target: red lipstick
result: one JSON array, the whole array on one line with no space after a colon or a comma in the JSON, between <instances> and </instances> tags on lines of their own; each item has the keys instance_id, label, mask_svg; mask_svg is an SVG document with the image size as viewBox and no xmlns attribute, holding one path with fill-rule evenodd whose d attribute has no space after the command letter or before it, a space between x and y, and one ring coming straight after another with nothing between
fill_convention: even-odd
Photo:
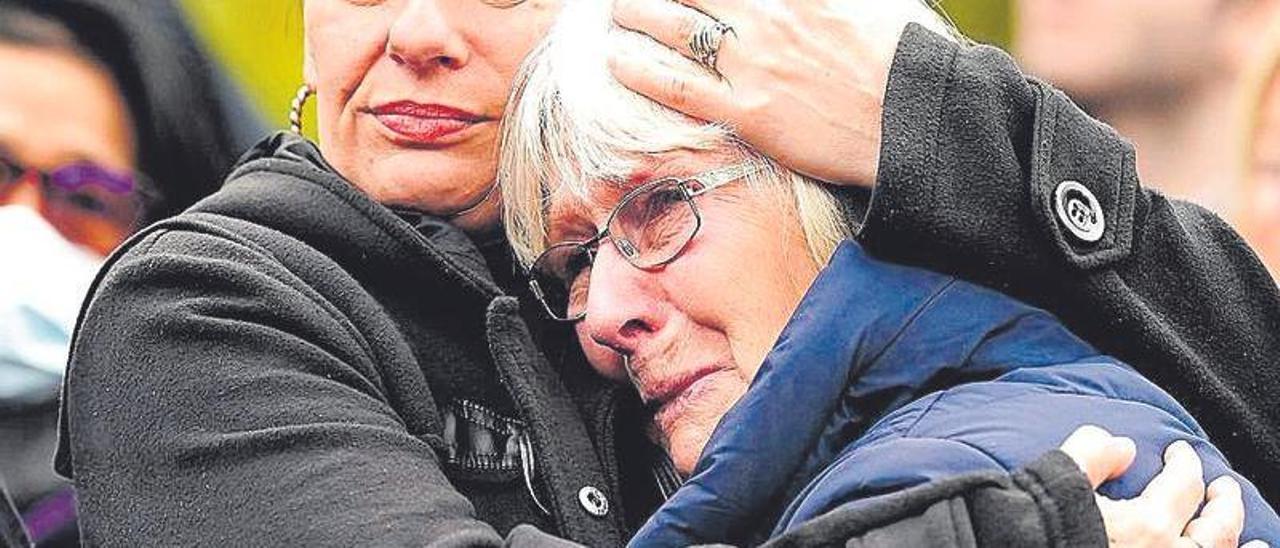
<instances>
[{"instance_id":1,"label":"red lipstick","mask_svg":"<svg viewBox=\"0 0 1280 548\"><path fill-rule=\"evenodd\" d=\"M442 144L455 134L492 119L483 116L447 106L432 104L422 104L410 101L398 101L374 107L368 110L380 123L398 137L414 143L429 145Z\"/></svg>"}]
</instances>

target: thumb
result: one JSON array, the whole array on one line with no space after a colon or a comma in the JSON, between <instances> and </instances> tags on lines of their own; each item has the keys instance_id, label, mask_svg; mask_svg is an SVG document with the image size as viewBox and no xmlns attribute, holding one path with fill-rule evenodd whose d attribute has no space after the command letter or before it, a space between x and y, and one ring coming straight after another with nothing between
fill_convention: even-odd
<instances>
[{"instance_id":1,"label":"thumb","mask_svg":"<svg viewBox=\"0 0 1280 548\"><path fill-rule=\"evenodd\" d=\"M1073 459L1088 478L1091 486L1095 489L1104 482L1120 476L1130 467L1136 456L1136 446L1132 439L1114 436L1102 428L1091 425L1086 425L1079 428L1066 439L1061 446L1061 450Z\"/></svg>"}]
</instances>

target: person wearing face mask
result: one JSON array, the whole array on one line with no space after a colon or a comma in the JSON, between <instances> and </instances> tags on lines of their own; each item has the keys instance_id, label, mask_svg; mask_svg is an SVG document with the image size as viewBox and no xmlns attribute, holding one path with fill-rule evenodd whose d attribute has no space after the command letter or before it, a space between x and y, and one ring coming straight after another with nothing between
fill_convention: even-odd
<instances>
[{"instance_id":1,"label":"person wearing face mask","mask_svg":"<svg viewBox=\"0 0 1280 548\"><path fill-rule=\"evenodd\" d=\"M1280 518L1252 484L1236 473L1184 407L1124 363L1091 347L1042 310L950 276L875 260L852 241L833 188L801 176L735 140L723 127L683 116L619 85L608 71L607 51L641 62L661 59L667 49L610 24L607 3L582 3L569 7L519 76L506 120L501 168L508 237L532 273L531 287L548 316L571 323L591 365L604 377L631 384L650 409L649 435L668 452L684 482L632 540L634 546L680 546L710 544L919 544L923 534L859 531L844 520L870 511L881 500L967 471L1013 471L1056 445L1082 424L1097 424L1130 437L1142 453L1128 474L1103 487L1105 496L1126 500L1158 493L1168 484L1153 480L1162 449L1172 468L1199 451L1204 463L1190 468L1210 482L1206 510L1187 526L1183 538L1165 537L1158 544L1234 546L1240 538L1280 542ZM938 509L919 518L955 545L1038 544L1028 532L1041 524L1012 522L971 528L968 509ZM1120 529L1077 516L1063 520L1064 546L1129 541ZM1223 516L1244 513L1242 530ZM1182 519L1197 512L1190 506L1173 512Z\"/></svg>"},{"instance_id":2,"label":"person wearing face mask","mask_svg":"<svg viewBox=\"0 0 1280 548\"><path fill-rule=\"evenodd\" d=\"M0 260L5 266L0 271L0 473L33 527L34 540L43 544L75 541L73 502L67 485L55 478L50 464L56 433L56 401L79 308L104 257L137 228L187 206L214 188L218 176L234 159L234 152L256 137L257 120L249 117L228 125L184 118L222 118L221 111L244 111L235 95L214 95L218 75L202 60L171 4L158 2L143 16L116 2L1 0L0 9L0 133ZM164 82L165 74L184 74L184 83Z\"/></svg>"},{"instance_id":3,"label":"person wearing face mask","mask_svg":"<svg viewBox=\"0 0 1280 548\"><path fill-rule=\"evenodd\" d=\"M589 545L620 545L656 502L654 466L640 433L635 400L593 374L563 330L542 322L520 277L500 229L495 178L501 119L516 69L561 8L554 0L308 0L302 3L306 50L302 87L293 107L293 125L314 124L321 139L315 145L293 134L274 135L251 149L218 193L135 237L109 261L93 289L75 337L66 381L58 469L76 481L87 540L102 544L397 544L490 545L559 542L543 532ZM1068 500L1086 514L1094 510L1088 477L1071 461L1054 452L1044 470L1066 487L1037 500L1006 475L984 476L982 485L1014 493L1020 504L1000 505L1005 515L1042 516ZM302 102L316 102L316 120L301 119ZM1179 534L1186 523L1160 525ZM1196 494L1196 478L1181 493Z\"/></svg>"}]
</instances>

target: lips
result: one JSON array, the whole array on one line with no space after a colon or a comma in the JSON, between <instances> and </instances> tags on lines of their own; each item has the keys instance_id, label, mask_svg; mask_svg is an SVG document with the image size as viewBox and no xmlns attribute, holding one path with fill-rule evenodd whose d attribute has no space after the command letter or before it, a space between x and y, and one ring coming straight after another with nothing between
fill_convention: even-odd
<instances>
[{"instance_id":1,"label":"lips","mask_svg":"<svg viewBox=\"0 0 1280 548\"><path fill-rule=\"evenodd\" d=\"M720 376L732 373L724 366L714 365L698 369L676 376L656 381L641 389L642 395L649 404L657 408L653 418L662 430L670 432L675 423L691 406L695 404L707 393L714 389Z\"/></svg>"},{"instance_id":2,"label":"lips","mask_svg":"<svg viewBox=\"0 0 1280 548\"><path fill-rule=\"evenodd\" d=\"M430 145L435 144L443 144L459 133L479 124L490 122L492 118L487 117L451 107L434 104L422 104L410 101L399 101L376 106L368 110L382 125L399 138L414 143Z\"/></svg>"}]
</instances>

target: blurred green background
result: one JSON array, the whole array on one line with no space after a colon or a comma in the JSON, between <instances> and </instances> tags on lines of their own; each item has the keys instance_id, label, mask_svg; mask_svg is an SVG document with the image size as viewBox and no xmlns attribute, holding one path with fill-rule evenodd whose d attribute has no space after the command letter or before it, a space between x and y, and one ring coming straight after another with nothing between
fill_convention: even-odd
<instances>
[{"instance_id":1,"label":"blurred green background","mask_svg":"<svg viewBox=\"0 0 1280 548\"><path fill-rule=\"evenodd\" d=\"M302 34L301 0L180 0L197 31L249 96L272 127L286 128L289 103L301 82ZM966 34L978 41L1002 46L1007 45L1010 37L1009 0L941 0L940 6Z\"/></svg>"}]
</instances>

